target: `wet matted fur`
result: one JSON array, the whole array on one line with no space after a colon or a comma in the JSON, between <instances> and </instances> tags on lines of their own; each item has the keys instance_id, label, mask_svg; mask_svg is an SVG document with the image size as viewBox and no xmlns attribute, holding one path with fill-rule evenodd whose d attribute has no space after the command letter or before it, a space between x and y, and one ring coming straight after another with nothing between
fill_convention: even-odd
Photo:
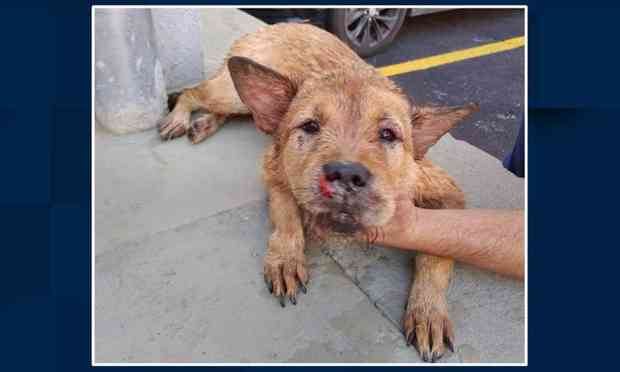
<instances>
[{"instance_id":1,"label":"wet matted fur","mask_svg":"<svg viewBox=\"0 0 620 372\"><path fill-rule=\"evenodd\" d=\"M454 181L441 169L424 158L427 150L455 125L478 109L473 103L462 107L439 107L414 104L393 81L383 76L333 35L310 25L280 24L262 28L241 38L234 43L223 65L214 76L180 95L174 109L159 125L161 139L168 140L186 134L192 143L199 143L214 134L230 115L251 114L258 129L272 136L273 140L264 157L263 174L269 197L270 216L273 226L264 265L264 273L268 288L284 306L286 299L296 305L298 289L305 292L309 276L305 266L304 248L308 239L342 236L342 232L365 233L371 239L394 214L396 199L403 193L420 208L464 208L464 197ZM415 279L411 288L404 323L406 340L416 346L424 361L435 361L444 354L445 345L453 349L454 335L445 296L453 266L453 259L418 254L414 263ZM330 184L329 194L324 191L325 165L334 162L356 165L364 169L368 177L361 187L341 187L339 183ZM190 123L191 112L200 110L202 114Z\"/></svg>"}]
</instances>

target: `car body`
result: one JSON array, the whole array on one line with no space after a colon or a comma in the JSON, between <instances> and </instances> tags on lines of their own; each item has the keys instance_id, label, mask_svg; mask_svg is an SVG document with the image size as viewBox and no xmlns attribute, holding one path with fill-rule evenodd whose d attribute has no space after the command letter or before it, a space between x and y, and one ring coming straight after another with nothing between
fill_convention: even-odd
<instances>
[{"instance_id":1,"label":"car body","mask_svg":"<svg viewBox=\"0 0 620 372\"><path fill-rule=\"evenodd\" d=\"M297 22L310 23L328 30L337 36L359 54L365 57L379 53L389 46L396 37L406 18L432 13L450 10L455 8L414 8L322 8L310 9L306 8L248 9L240 9L270 24L281 22Z\"/></svg>"}]
</instances>

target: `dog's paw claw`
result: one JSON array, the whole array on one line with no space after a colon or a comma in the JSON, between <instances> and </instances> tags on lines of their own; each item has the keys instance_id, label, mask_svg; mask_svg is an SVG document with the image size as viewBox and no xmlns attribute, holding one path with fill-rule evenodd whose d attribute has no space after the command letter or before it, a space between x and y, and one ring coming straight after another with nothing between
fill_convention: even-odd
<instances>
[{"instance_id":1,"label":"dog's paw claw","mask_svg":"<svg viewBox=\"0 0 620 372\"><path fill-rule=\"evenodd\" d=\"M264 278L265 284L267 288L270 293L273 293L273 283L265 274Z\"/></svg>"},{"instance_id":2,"label":"dog's paw claw","mask_svg":"<svg viewBox=\"0 0 620 372\"><path fill-rule=\"evenodd\" d=\"M307 292L306 284L307 280L303 258L278 259L270 260L268 257L265 262L265 282L270 293L277 297L282 307L285 307L285 303L287 299L295 306L297 303L297 295L298 289L305 293Z\"/></svg>"},{"instance_id":3,"label":"dog's paw claw","mask_svg":"<svg viewBox=\"0 0 620 372\"><path fill-rule=\"evenodd\" d=\"M443 355L445 353L441 352L439 352L435 351L431 353L431 362L434 363L440 359Z\"/></svg>"},{"instance_id":4,"label":"dog's paw claw","mask_svg":"<svg viewBox=\"0 0 620 372\"><path fill-rule=\"evenodd\" d=\"M429 351L423 351L421 356L423 361L426 362L431 362L431 358L430 353Z\"/></svg>"},{"instance_id":5,"label":"dog's paw claw","mask_svg":"<svg viewBox=\"0 0 620 372\"><path fill-rule=\"evenodd\" d=\"M405 337L407 345L415 347L423 361L428 362L437 362L445 353L445 345L450 351L454 352L454 336L451 322L448 317L447 313L432 307L416 306L414 303L413 306L409 306L406 311L404 321ZM445 308L443 305L437 308Z\"/></svg>"},{"instance_id":6,"label":"dog's paw claw","mask_svg":"<svg viewBox=\"0 0 620 372\"><path fill-rule=\"evenodd\" d=\"M453 335L451 336L446 335L445 340L445 342L449 350L453 353L455 352L454 340L452 339Z\"/></svg>"}]
</instances>

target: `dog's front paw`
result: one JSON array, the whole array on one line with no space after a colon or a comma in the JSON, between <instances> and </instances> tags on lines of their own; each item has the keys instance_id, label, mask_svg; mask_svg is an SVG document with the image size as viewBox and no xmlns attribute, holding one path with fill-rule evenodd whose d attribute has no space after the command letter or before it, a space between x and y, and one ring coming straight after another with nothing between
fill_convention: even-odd
<instances>
[{"instance_id":1,"label":"dog's front paw","mask_svg":"<svg viewBox=\"0 0 620 372\"><path fill-rule=\"evenodd\" d=\"M429 291L430 293L418 292L414 297L410 299L405 313L404 322L405 335L408 345L413 345L419 353L423 361L428 362L435 362L443 356L445 351L444 342L453 353L454 351L454 336L452 324L447 311L447 305L444 294L436 291Z\"/></svg>"},{"instance_id":2,"label":"dog's front paw","mask_svg":"<svg viewBox=\"0 0 620 372\"><path fill-rule=\"evenodd\" d=\"M173 111L158 122L158 126L160 138L165 141L173 139L184 135L186 132L189 125L190 113L182 111Z\"/></svg>"},{"instance_id":3,"label":"dog's front paw","mask_svg":"<svg viewBox=\"0 0 620 372\"><path fill-rule=\"evenodd\" d=\"M297 302L296 296L299 289L305 294L307 291L306 286L308 283L308 278L305 267L305 259L303 252L300 254L278 254L268 253L265 259L264 266L264 272L265 282L269 291L280 300L281 307L285 307L287 297L294 306Z\"/></svg>"}]
</instances>

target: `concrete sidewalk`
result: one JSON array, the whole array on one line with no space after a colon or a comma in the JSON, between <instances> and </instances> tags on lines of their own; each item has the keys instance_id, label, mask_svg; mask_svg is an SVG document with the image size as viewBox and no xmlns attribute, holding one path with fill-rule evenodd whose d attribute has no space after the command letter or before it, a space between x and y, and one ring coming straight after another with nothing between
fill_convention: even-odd
<instances>
[{"instance_id":1,"label":"concrete sidewalk","mask_svg":"<svg viewBox=\"0 0 620 372\"><path fill-rule=\"evenodd\" d=\"M335 247L309 249L309 269L312 280L307 294L300 297L298 305L282 309L264 287L262 276L262 261L270 228L266 211L265 193L259 179L259 166L262 153L269 138L257 132L249 121L231 122L203 144L192 146L185 138L162 144L155 131L119 137L97 128L95 149L96 195L95 220L96 362L420 362L414 349L406 348L400 330L400 321L411 275L407 268L410 255L387 249L339 249ZM524 297L522 284L458 265L448 298L457 337L457 353L444 357L443 362L521 362L524 357ZM506 173L498 161L467 144L447 136L431 151L431 158L455 176L465 191L471 206L496 207L523 207L523 182Z\"/></svg>"}]
</instances>

